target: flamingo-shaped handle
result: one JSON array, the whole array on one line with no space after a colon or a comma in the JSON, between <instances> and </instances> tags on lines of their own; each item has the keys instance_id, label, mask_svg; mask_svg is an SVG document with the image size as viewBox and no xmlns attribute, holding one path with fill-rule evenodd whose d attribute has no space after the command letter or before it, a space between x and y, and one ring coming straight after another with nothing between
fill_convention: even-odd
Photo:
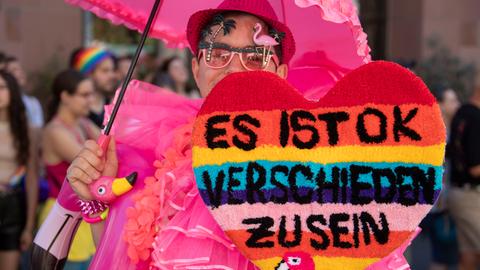
<instances>
[{"instance_id":1,"label":"flamingo-shaped handle","mask_svg":"<svg viewBox=\"0 0 480 270\"><path fill-rule=\"evenodd\" d=\"M123 178L119 178L107 177L103 176L90 184L89 187L90 191L97 201L102 201L100 202L90 202L90 203L81 201L83 219L88 223L96 223L106 219L108 215L108 204L112 203L116 199L132 189L135 182L138 174L134 172L129 175ZM101 212L101 214L93 217L90 216L97 212L93 209L96 208ZM93 203L93 206L90 204Z\"/></svg>"},{"instance_id":2,"label":"flamingo-shaped handle","mask_svg":"<svg viewBox=\"0 0 480 270\"><path fill-rule=\"evenodd\" d=\"M137 177L137 173L135 172L124 178L120 178L108 177L103 176L89 184L89 189L91 193L96 200L101 201L105 203L111 203L118 197L131 190L132 189ZM101 134L98 139L97 142L100 147L104 153L106 153L111 137L107 135Z\"/></svg>"},{"instance_id":3,"label":"flamingo-shaped handle","mask_svg":"<svg viewBox=\"0 0 480 270\"><path fill-rule=\"evenodd\" d=\"M116 199L132 189L138 174L134 172L123 178L118 178L103 176L89 184L89 189L95 200L100 201L99 206L100 206L99 210L103 212L95 217L90 217L94 212L91 205L87 202L81 201L82 209L88 211L83 211L82 215L84 220L89 223L95 223L104 220L108 214L108 204L112 203ZM103 151L103 154L107 152L111 137L107 135L101 134L97 141L98 144Z\"/></svg>"},{"instance_id":4,"label":"flamingo-shaped handle","mask_svg":"<svg viewBox=\"0 0 480 270\"><path fill-rule=\"evenodd\" d=\"M71 242L82 219L81 206L78 202L79 198L72 189L67 179L65 179L56 201L49 214L40 228L35 237L32 249L32 265L35 265L35 269L46 270L58 270L62 269L66 261ZM109 203L131 189L137 177L137 173L133 173L124 178L102 177L89 186L90 190L95 198L104 202ZM110 136L101 135L97 141L105 154L110 140ZM100 220L105 219L108 210L100 215ZM100 183L106 187L104 191ZM99 221L98 218L91 221Z\"/></svg>"}]
</instances>

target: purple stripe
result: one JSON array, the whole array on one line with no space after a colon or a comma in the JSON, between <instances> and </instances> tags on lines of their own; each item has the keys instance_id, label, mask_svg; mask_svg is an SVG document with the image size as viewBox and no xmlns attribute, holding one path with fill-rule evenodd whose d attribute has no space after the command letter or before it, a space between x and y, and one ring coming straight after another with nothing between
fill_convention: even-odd
<instances>
[{"instance_id":1,"label":"purple stripe","mask_svg":"<svg viewBox=\"0 0 480 270\"><path fill-rule=\"evenodd\" d=\"M440 190L434 190L432 196L425 196L422 189L419 190L418 199L416 197L413 191L405 192L401 197L397 189L394 196L386 201L379 200L375 200L373 189L362 190L360 193L360 197L370 198L373 200L366 201L358 200L358 196L352 197L352 190L347 187L345 199L343 199L341 188L339 189L337 201L334 198L332 190L324 190L322 198L322 203L351 203L356 205L360 205L372 202L383 203L399 203L407 206L412 205L417 203L422 204L432 204L438 197L440 193ZM277 198L285 197L285 193L279 188L262 190L266 202L270 202ZM235 204L241 204L247 202L247 194L245 190L239 190L237 191L233 191L231 198L239 202ZM207 206L216 206L211 201L207 191L200 188L199 192ZM220 205L228 204L228 192L222 192L221 194ZM313 192L310 200L306 200L303 204L307 204L318 201L318 192ZM302 187L298 192L299 196L304 196L314 189ZM292 192L288 192L287 201L301 203L295 199ZM258 194L254 192L253 199L248 203L261 203ZM382 188L382 198L384 198L388 191L386 188ZM277 201L275 202L282 203Z\"/></svg>"}]
</instances>

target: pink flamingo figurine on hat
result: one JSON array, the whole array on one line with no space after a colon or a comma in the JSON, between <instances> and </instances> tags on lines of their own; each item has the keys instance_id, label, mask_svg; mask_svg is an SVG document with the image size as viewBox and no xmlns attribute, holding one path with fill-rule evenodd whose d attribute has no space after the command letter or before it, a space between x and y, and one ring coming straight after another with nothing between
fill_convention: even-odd
<instances>
[{"instance_id":1,"label":"pink flamingo figurine on hat","mask_svg":"<svg viewBox=\"0 0 480 270\"><path fill-rule=\"evenodd\" d=\"M254 30L255 32L253 38L255 44L258 45L268 47L268 49L265 53L265 49L263 52L263 64L266 65L267 63L267 55L269 55L271 50L273 46L279 45L279 43L273 37L264 34L260 35L260 33L262 30L262 26L259 22L254 25Z\"/></svg>"}]
</instances>

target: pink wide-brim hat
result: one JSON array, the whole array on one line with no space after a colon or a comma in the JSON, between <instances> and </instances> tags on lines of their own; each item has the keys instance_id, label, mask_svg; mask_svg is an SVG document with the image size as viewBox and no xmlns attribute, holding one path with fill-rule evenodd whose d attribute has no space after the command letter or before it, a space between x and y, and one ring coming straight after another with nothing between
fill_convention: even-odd
<instances>
[{"instance_id":1,"label":"pink wide-brim hat","mask_svg":"<svg viewBox=\"0 0 480 270\"><path fill-rule=\"evenodd\" d=\"M267 0L225 0L215 9L202 10L195 13L190 17L187 26L187 38L194 56L198 54L198 45L200 41L202 29L212 20L213 16L219 13L227 11L239 11L248 13L253 15L264 21L270 27L280 32L284 32L285 36L281 42L282 54L282 63L288 64L295 52L295 41L289 28L284 24L280 22L274 10Z\"/></svg>"}]
</instances>

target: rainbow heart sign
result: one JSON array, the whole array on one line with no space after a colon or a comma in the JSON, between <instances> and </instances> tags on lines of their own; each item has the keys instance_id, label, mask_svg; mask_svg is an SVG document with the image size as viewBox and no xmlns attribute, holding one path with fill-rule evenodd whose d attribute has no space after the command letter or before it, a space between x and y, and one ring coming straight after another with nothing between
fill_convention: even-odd
<instances>
[{"instance_id":1,"label":"rainbow heart sign","mask_svg":"<svg viewBox=\"0 0 480 270\"><path fill-rule=\"evenodd\" d=\"M423 82L411 72L393 63L385 62L372 62L353 71L340 80L320 101L308 101L285 81L268 72L248 72L231 74L218 83L206 99L196 118L193 137L193 167L198 188L202 198L216 220L241 252L261 269L275 270L352 269L363 269L387 256L409 238L433 205L441 190L445 141L445 129L437 103Z\"/></svg>"}]
</instances>

